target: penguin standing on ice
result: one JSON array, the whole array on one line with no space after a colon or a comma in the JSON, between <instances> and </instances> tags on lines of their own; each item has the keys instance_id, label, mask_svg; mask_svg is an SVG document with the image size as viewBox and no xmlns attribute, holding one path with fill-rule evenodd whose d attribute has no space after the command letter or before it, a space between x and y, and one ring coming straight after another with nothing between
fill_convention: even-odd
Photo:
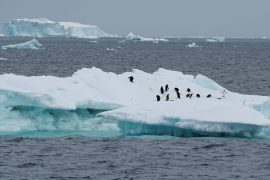
<instances>
[{"instance_id":1,"label":"penguin standing on ice","mask_svg":"<svg viewBox=\"0 0 270 180\"><path fill-rule=\"evenodd\" d=\"M158 103L161 99L162 98L158 95L156 95L156 96Z\"/></svg>"},{"instance_id":2,"label":"penguin standing on ice","mask_svg":"<svg viewBox=\"0 0 270 180\"><path fill-rule=\"evenodd\" d=\"M177 87L173 89L176 91L177 97L179 100L180 98L180 93L178 88Z\"/></svg>"},{"instance_id":3,"label":"penguin standing on ice","mask_svg":"<svg viewBox=\"0 0 270 180\"><path fill-rule=\"evenodd\" d=\"M210 98L211 98L211 94L209 94L205 97Z\"/></svg>"},{"instance_id":4,"label":"penguin standing on ice","mask_svg":"<svg viewBox=\"0 0 270 180\"><path fill-rule=\"evenodd\" d=\"M187 88L187 91L186 98L191 98L191 93L189 92L191 92L190 88Z\"/></svg>"},{"instance_id":5,"label":"penguin standing on ice","mask_svg":"<svg viewBox=\"0 0 270 180\"><path fill-rule=\"evenodd\" d=\"M160 89L161 94L164 94L164 90L162 85Z\"/></svg>"},{"instance_id":6,"label":"penguin standing on ice","mask_svg":"<svg viewBox=\"0 0 270 180\"><path fill-rule=\"evenodd\" d=\"M166 84L165 87L165 92L168 92L169 88L168 84Z\"/></svg>"},{"instance_id":7,"label":"penguin standing on ice","mask_svg":"<svg viewBox=\"0 0 270 180\"><path fill-rule=\"evenodd\" d=\"M167 94L166 99L166 101L169 101L169 94Z\"/></svg>"},{"instance_id":8,"label":"penguin standing on ice","mask_svg":"<svg viewBox=\"0 0 270 180\"><path fill-rule=\"evenodd\" d=\"M178 90L176 93L177 94L177 98L180 99L181 99L180 96L180 94Z\"/></svg>"},{"instance_id":9,"label":"penguin standing on ice","mask_svg":"<svg viewBox=\"0 0 270 180\"><path fill-rule=\"evenodd\" d=\"M130 81L130 82L134 83L134 78L135 77L131 76L129 77L128 77Z\"/></svg>"},{"instance_id":10,"label":"penguin standing on ice","mask_svg":"<svg viewBox=\"0 0 270 180\"><path fill-rule=\"evenodd\" d=\"M193 93L191 93L189 97L191 99L193 95Z\"/></svg>"},{"instance_id":11,"label":"penguin standing on ice","mask_svg":"<svg viewBox=\"0 0 270 180\"><path fill-rule=\"evenodd\" d=\"M200 98L200 94L196 94L196 97L199 98Z\"/></svg>"}]
</instances>

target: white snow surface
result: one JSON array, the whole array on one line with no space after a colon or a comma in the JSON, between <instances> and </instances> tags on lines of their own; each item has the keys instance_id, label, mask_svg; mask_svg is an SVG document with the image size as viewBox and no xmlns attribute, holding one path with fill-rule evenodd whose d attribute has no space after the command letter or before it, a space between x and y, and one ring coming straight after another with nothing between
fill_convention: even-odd
<instances>
[{"instance_id":1,"label":"white snow surface","mask_svg":"<svg viewBox=\"0 0 270 180\"><path fill-rule=\"evenodd\" d=\"M195 48L200 47L200 46L193 42L193 43L187 45L186 47L191 48Z\"/></svg>"},{"instance_id":2,"label":"white snow surface","mask_svg":"<svg viewBox=\"0 0 270 180\"><path fill-rule=\"evenodd\" d=\"M164 38L147 38L137 35L136 35L131 32L126 36L126 40L129 41L134 41L149 42L157 43L162 42L167 42L170 41Z\"/></svg>"},{"instance_id":3,"label":"white snow surface","mask_svg":"<svg viewBox=\"0 0 270 180\"><path fill-rule=\"evenodd\" d=\"M86 38L93 39L101 37L119 37L116 35L114 35L106 33L99 28L99 27L91 25L87 25L73 22L56 22L49 20L45 18L31 19L23 18L25 19L20 19L14 20L4 24L4 31L3 31L5 36L19 36L42 37L65 37Z\"/></svg>"},{"instance_id":4,"label":"white snow surface","mask_svg":"<svg viewBox=\"0 0 270 180\"><path fill-rule=\"evenodd\" d=\"M4 74L0 76L0 106L5 107L26 106L43 108L48 109L61 109L66 110L85 109L106 110L98 115L100 116L118 121L136 122L148 124L162 124L169 125L173 122L175 126L182 126L187 123L194 122L219 123L226 123L262 126L270 126L270 100L268 96L246 95L240 94L229 91L219 85L212 80L200 74L196 76L186 75L180 72L163 69L161 69L151 74L135 69L131 72L127 72L122 74L117 74L110 72L105 72L97 68L88 69L84 68L76 72L70 77L62 78L51 76L34 76L28 77L11 74ZM165 101L165 95L161 95L161 102L156 102L156 95L160 95L160 87L166 84L169 84L169 92L171 101ZM194 94L192 99L185 97L187 88L190 88ZM174 87L178 87L181 94L181 99L177 99ZM127 77L134 76L134 83L131 83ZM225 98L217 99L222 97L222 90L226 90ZM206 94L211 94L213 98L206 98ZM195 96L197 93L201 95L200 99Z\"/></svg>"},{"instance_id":5,"label":"white snow surface","mask_svg":"<svg viewBox=\"0 0 270 180\"><path fill-rule=\"evenodd\" d=\"M23 43L11 45L2 46L2 49L38 49L42 47L42 43L41 45L36 39L33 39L31 40Z\"/></svg>"},{"instance_id":6,"label":"white snow surface","mask_svg":"<svg viewBox=\"0 0 270 180\"><path fill-rule=\"evenodd\" d=\"M208 42L225 42L225 38L223 37L215 37L211 38L205 40Z\"/></svg>"}]
</instances>

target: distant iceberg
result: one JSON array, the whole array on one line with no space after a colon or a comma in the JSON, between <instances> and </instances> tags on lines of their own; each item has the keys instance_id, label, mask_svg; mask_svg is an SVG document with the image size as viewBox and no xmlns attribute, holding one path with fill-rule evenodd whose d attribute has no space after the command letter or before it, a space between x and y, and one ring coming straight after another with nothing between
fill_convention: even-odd
<instances>
[{"instance_id":1,"label":"distant iceberg","mask_svg":"<svg viewBox=\"0 0 270 180\"><path fill-rule=\"evenodd\" d=\"M119 37L116 35L108 34L101 30L99 27L91 25L86 25L78 23L72 22L56 22L49 20L45 18L40 18L38 19L20 19L14 20L4 24L4 30L3 32L5 36L11 36L44 37L68 37L83 38L87 38L92 39L90 38L109 37Z\"/></svg>"},{"instance_id":2,"label":"distant iceberg","mask_svg":"<svg viewBox=\"0 0 270 180\"><path fill-rule=\"evenodd\" d=\"M185 47L191 48L195 48L200 47L200 46L193 42L194 43L189 44L186 46Z\"/></svg>"},{"instance_id":3,"label":"distant iceberg","mask_svg":"<svg viewBox=\"0 0 270 180\"><path fill-rule=\"evenodd\" d=\"M0 57L0 61L5 61L9 59Z\"/></svg>"},{"instance_id":4,"label":"distant iceberg","mask_svg":"<svg viewBox=\"0 0 270 180\"><path fill-rule=\"evenodd\" d=\"M157 43L160 42L167 42L170 41L164 38L147 38L137 35L136 35L131 32L126 36L125 40L126 39L128 41L134 41L149 42Z\"/></svg>"},{"instance_id":5,"label":"distant iceberg","mask_svg":"<svg viewBox=\"0 0 270 180\"><path fill-rule=\"evenodd\" d=\"M223 37L214 37L212 38L206 39L207 42L224 42L225 40L225 38Z\"/></svg>"},{"instance_id":6,"label":"distant iceberg","mask_svg":"<svg viewBox=\"0 0 270 180\"><path fill-rule=\"evenodd\" d=\"M0 37L3 37L4 35L0 33Z\"/></svg>"},{"instance_id":7,"label":"distant iceberg","mask_svg":"<svg viewBox=\"0 0 270 180\"><path fill-rule=\"evenodd\" d=\"M8 49L12 48L17 49L38 49L42 47L42 43L41 45L36 39L33 39L31 40L23 43L11 45L2 46L2 49Z\"/></svg>"}]
</instances>

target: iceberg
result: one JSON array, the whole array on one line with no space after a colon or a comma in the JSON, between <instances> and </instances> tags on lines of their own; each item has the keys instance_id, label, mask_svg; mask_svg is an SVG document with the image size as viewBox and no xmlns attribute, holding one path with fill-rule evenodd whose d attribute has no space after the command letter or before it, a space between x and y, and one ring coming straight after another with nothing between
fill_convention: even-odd
<instances>
[{"instance_id":1,"label":"iceberg","mask_svg":"<svg viewBox=\"0 0 270 180\"><path fill-rule=\"evenodd\" d=\"M200 47L200 46L193 42L193 43L186 45L185 47L191 48L195 48Z\"/></svg>"},{"instance_id":2,"label":"iceberg","mask_svg":"<svg viewBox=\"0 0 270 180\"><path fill-rule=\"evenodd\" d=\"M170 41L164 38L147 38L137 35L136 35L131 32L126 36L125 40L126 39L128 41L134 41L149 42L157 43L160 42L167 42Z\"/></svg>"},{"instance_id":3,"label":"iceberg","mask_svg":"<svg viewBox=\"0 0 270 180\"><path fill-rule=\"evenodd\" d=\"M0 57L0 61L5 61L9 59Z\"/></svg>"},{"instance_id":4,"label":"iceberg","mask_svg":"<svg viewBox=\"0 0 270 180\"><path fill-rule=\"evenodd\" d=\"M211 38L205 40L208 42L225 42L225 38L223 37L215 37Z\"/></svg>"},{"instance_id":5,"label":"iceberg","mask_svg":"<svg viewBox=\"0 0 270 180\"><path fill-rule=\"evenodd\" d=\"M3 37L4 35L0 33L0 37Z\"/></svg>"},{"instance_id":6,"label":"iceberg","mask_svg":"<svg viewBox=\"0 0 270 180\"><path fill-rule=\"evenodd\" d=\"M105 72L97 68L84 68L74 73L71 77L62 78L51 76L34 76L28 77L11 74L0 75L0 132L10 131L14 132L23 131L48 130L78 130L91 132L98 129L103 129L107 133L117 132L121 135L167 135L184 137L197 136L221 136L244 137L260 137L270 125L270 98L266 96L247 95L231 92L205 76L199 74L196 76L184 74L180 72L168 70L162 68L151 74L135 69L131 72L117 74L110 72ZM160 87L169 84L169 89L164 95L160 94ZM188 87L194 94L193 98L186 98ZM180 98L179 100L174 90L175 86L179 88ZM129 81L128 76L134 76L134 83ZM166 102L166 94L170 94L170 100ZM160 95L161 101L156 101L156 95ZM211 98L207 98L207 94L211 94ZM200 98L195 95L200 94Z\"/></svg>"},{"instance_id":7,"label":"iceberg","mask_svg":"<svg viewBox=\"0 0 270 180\"><path fill-rule=\"evenodd\" d=\"M36 39L33 39L31 40L23 43L11 45L2 46L2 49L13 49L11 48L16 49L38 49L42 47L42 43L41 45Z\"/></svg>"},{"instance_id":8,"label":"iceberg","mask_svg":"<svg viewBox=\"0 0 270 180\"><path fill-rule=\"evenodd\" d=\"M56 22L49 20L45 18L32 19L28 19L24 18L25 19L21 19L13 20L4 24L4 30L3 32L5 36L15 36L38 37L67 37L82 38L86 38L93 39L101 37L119 37L116 35L108 34L101 30L99 27L91 25L87 25L73 22Z\"/></svg>"}]
</instances>

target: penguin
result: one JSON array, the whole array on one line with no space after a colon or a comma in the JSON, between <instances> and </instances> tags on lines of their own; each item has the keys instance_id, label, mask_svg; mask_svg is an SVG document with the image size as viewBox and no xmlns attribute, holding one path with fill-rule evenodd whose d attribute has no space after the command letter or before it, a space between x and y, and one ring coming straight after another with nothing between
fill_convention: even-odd
<instances>
[{"instance_id":1,"label":"penguin","mask_svg":"<svg viewBox=\"0 0 270 180\"><path fill-rule=\"evenodd\" d=\"M160 89L161 94L164 94L164 90L162 85Z\"/></svg>"},{"instance_id":2,"label":"penguin","mask_svg":"<svg viewBox=\"0 0 270 180\"><path fill-rule=\"evenodd\" d=\"M161 98L159 95L156 95L157 101L159 102Z\"/></svg>"},{"instance_id":3,"label":"penguin","mask_svg":"<svg viewBox=\"0 0 270 180\"><path fill-rule=\"evenodd\" d=\"M166 101L169 101L169 94L167 94L166 99Z\"/></svg>"},{"instance_id":4,"label":"penguin","mask_svg":"<svg viewBox=\"0 0 270 180\"><path fill-rule=\"evenodd\" d=\"M130 81L130 82L134 83L134 78L135 77L131 76L129 77L128 77Z\"/></svg>"},{"instance_id":5,"label":"penguin","mask_svg":"<svg viewBox=\"0 0 270 180\"><path fill-rule=\"evenodd\" d=\"M191 89L189 88L187 88L187 92L191 92Z\"/></svg>"},{"instance_id":6,"label":"penguin","mask_svg":"<svg viewBox=\"0 0 270 180\"><path fill-rule=\"evenodd\" d=\"M191 94L186 94L186 98L188 98L190 95Z\"/></svg>"},{"instance_id":7,"label":"penguin","mask_svg":"<svg viewBox=\"0 0 270 180\"><path fill-rule=\"evenodd\" d=\"M191 93L189 97L191 99L193 95L193 93Z\"/></svg>"},{"instance_id":8,"label":"penguin","mask_svg":"<svg viewBox=\"0 0 270 180\"><path fill-rule=\"evenodd\" d=\"M210 98L211 98L211 94L209 94L205 97Z\"/></svg>"},{"instance_id":9,"label":"penguin","mask_svg":"<svg viewBox=\"0 0 270 180\"><path fill-rule=\"evenodd\" d=\"M165 91L167 92L169 89L169 87L167 83L165 86Z\"/></svg>"},{"instance_id":10,"label":"penguin","mask_svg":"<svg viewBox=\"0 0 270 180\"><path fill-rule=\"evenodd\" d=\"M200 94L196 94L196 97L199 98L200 98Z\"/></svg>"},{"instance_id":11,"label":"penguin","mask_svg":"<svg viewBox=\"0 0 270 180\"><path fill-rule=\"evenodd\" d=\"M177 98L180 99L180 95L179 91L176 91L177 95Z\"/></svg>"},{"instance_id":12,"label":"penguin","mask_svg":"<svg viewBox=\"0 0 270 180\"><path fill-rule=\"evenodd\" d=\"M179 89L176 87L173 89L177 92L179 92Z\"/></svg>"}]
</instances>

